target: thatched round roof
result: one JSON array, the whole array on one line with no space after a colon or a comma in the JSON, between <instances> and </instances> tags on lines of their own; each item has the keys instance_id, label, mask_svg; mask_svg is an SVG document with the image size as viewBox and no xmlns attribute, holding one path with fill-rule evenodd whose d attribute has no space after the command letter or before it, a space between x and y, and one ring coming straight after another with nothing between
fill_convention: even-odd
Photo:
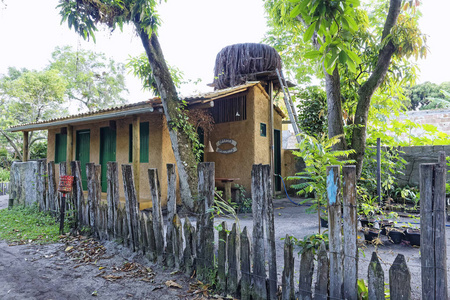
<instances>
[{"instance_id":1,"label":"thatched round roof","mask_svg":"<svg viewBox=\"0 0 450 300\"><path fill-rule=\"evenodd\" d=\"M267 75L273 75L276 69L281 70L281 58L275 49L265 44L251 43L245 43L241 44L237 44L225 47L217 54L214 71L214 84L215 89L222 89L239 85L248 81L263 80L269 76Z\"/></svg>"}]
</instances>

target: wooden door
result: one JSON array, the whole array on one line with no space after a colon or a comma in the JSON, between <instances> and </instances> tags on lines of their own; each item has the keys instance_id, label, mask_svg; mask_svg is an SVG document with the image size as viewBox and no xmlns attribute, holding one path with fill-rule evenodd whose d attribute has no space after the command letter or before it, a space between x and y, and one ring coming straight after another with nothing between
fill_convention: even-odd
<instances>
[{"instance_id":1,"label":"wooden door","mask_svg":"<svg viewBox=\"0 0 450 300\"><path fill-rule=\"evenodd\" d=\"M76 147L75 160L80 161L81 171L82 184L83 190L87 190L87 183L86 164L90 162L90 130L81 130L76 132Z\"/></svg>"},{"instance_id":2,"label":"wooden door","mask_svg":"<svg viewBox=\"0 0 450 300\"><path fill-rule=\"evenodd\" d=\"M101 180L102 192L106 192L107 188L107 162L112 161L116 161L116 131L109 127L100 128L100 157L99 159L101 167Z\"/></svg>"}]
</instances>

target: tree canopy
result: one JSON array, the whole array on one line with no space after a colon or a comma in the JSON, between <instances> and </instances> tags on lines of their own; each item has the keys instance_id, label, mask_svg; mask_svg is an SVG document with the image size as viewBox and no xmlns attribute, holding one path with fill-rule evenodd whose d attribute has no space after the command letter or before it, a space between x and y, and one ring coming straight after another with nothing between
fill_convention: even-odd
<instances>
[{"instance_id":1,"label":"tree canopy","mask_svg":"<svg viewBox=\"0 0 450 300\"><path fill-rule=\"evenodd\" d=\"M127 92L125 84L124 74L125 68L123 64L117 63L112 59L105 56L105 54L82 49L78 50L74 50L68 45L63 47L57 47L52 54L52 58L49 68L53 70L58 70L60 75L65 78L68 83L66 93L69 101L78 100L80 105L80 110L87 109L90 111L96 109L101 109L125 103L126 99L122 95Z\"/></svg>"},{"instance_id":2,"label":"tree canopy","mask_svg":"<svg viewBox=\"0 0 450 300\"><path fill-rule=\"evenodd\" d=\"M324 79L327 97L328 133L330 137L346 133L346 139L335 145L336 149L347 149L347 141L356 152L353 157L356 161L359 175L361 170L365 147L367 125L372 96L378 91L396 96L399 86L415 80L416 67L408 59L423 57L427 52L425 36L419 31L418 24L419 12L417 8L419 2L395 0L385 1L365 1L362 6L359 0L338 0L328 1L306 0L267 0L266 9L269 16L269 25L271 29L267 40L280 49L282 57L286 56L287 64L297 69L297 79L312 75ZM299 54L293 54L290 49L296 49ZM349 129L344 131L344 125ZM292 61L299 57L299 61Z\"/></svg>"}]
</instances>

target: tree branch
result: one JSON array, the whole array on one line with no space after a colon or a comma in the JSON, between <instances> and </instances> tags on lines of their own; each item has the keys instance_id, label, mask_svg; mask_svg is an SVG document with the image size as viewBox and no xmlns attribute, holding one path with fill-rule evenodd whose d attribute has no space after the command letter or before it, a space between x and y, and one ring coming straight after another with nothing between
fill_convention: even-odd
<instances>
[{"instance_id":1,"label":"tree branch","mask_svg":"<svg viewBox=\"0 0 450 300\"><path fill-rule=\"evenodd\" d=\"M15 143L7 134L4 130L0 128L0 133L6 138L9 143L13 148L15 152L21 161L23 161L23 157L20 151Z\"/></svg>"}]
</instances>

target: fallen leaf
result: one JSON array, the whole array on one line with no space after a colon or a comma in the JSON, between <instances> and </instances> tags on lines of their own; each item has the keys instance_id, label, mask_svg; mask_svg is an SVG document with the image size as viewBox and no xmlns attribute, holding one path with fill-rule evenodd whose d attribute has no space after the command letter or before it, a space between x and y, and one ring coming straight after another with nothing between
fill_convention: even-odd
<instances>
[{"instance_id":1,"label":"fallen leaf","mask_svg":"<svg viewBox=\"0 0 450 300\"><path fill-rule=\"evenodd\" d=\"M181 290L182 286L181 285L172 280L169 280L165 282L165 285L170 288L172 287L176 288L180 288Z\"/></svg>"},{"instance_id":2,"label":"fallen leaf","mask_svg":"<svg viewBox=\"0 0 450 300\"><path fill-rule=\"evenodd\" d=\"M67 252L73 249L73 246L68 246L65 250L65 252Z\"/></svg>"},{"instance_id":3,"label":"fallen leaf","mask_svg":"<svg viewBox=\"0 0 450 300\"><path fill-rule=\"evenodd\" d=\"M97 269L101 270L105 268L106 267L100 267Z\"/></svg>"},{"instance_id":4,"label":"fallen leaf","mask_svg":"<svg viewBox=\"0 0 450 300\"><path fill-rule=\"evenodd\" d=\"M95 291L91 293L92 296L96 296L99 294L97 293L99 292Z\"/></svg>"}]
</instances>

